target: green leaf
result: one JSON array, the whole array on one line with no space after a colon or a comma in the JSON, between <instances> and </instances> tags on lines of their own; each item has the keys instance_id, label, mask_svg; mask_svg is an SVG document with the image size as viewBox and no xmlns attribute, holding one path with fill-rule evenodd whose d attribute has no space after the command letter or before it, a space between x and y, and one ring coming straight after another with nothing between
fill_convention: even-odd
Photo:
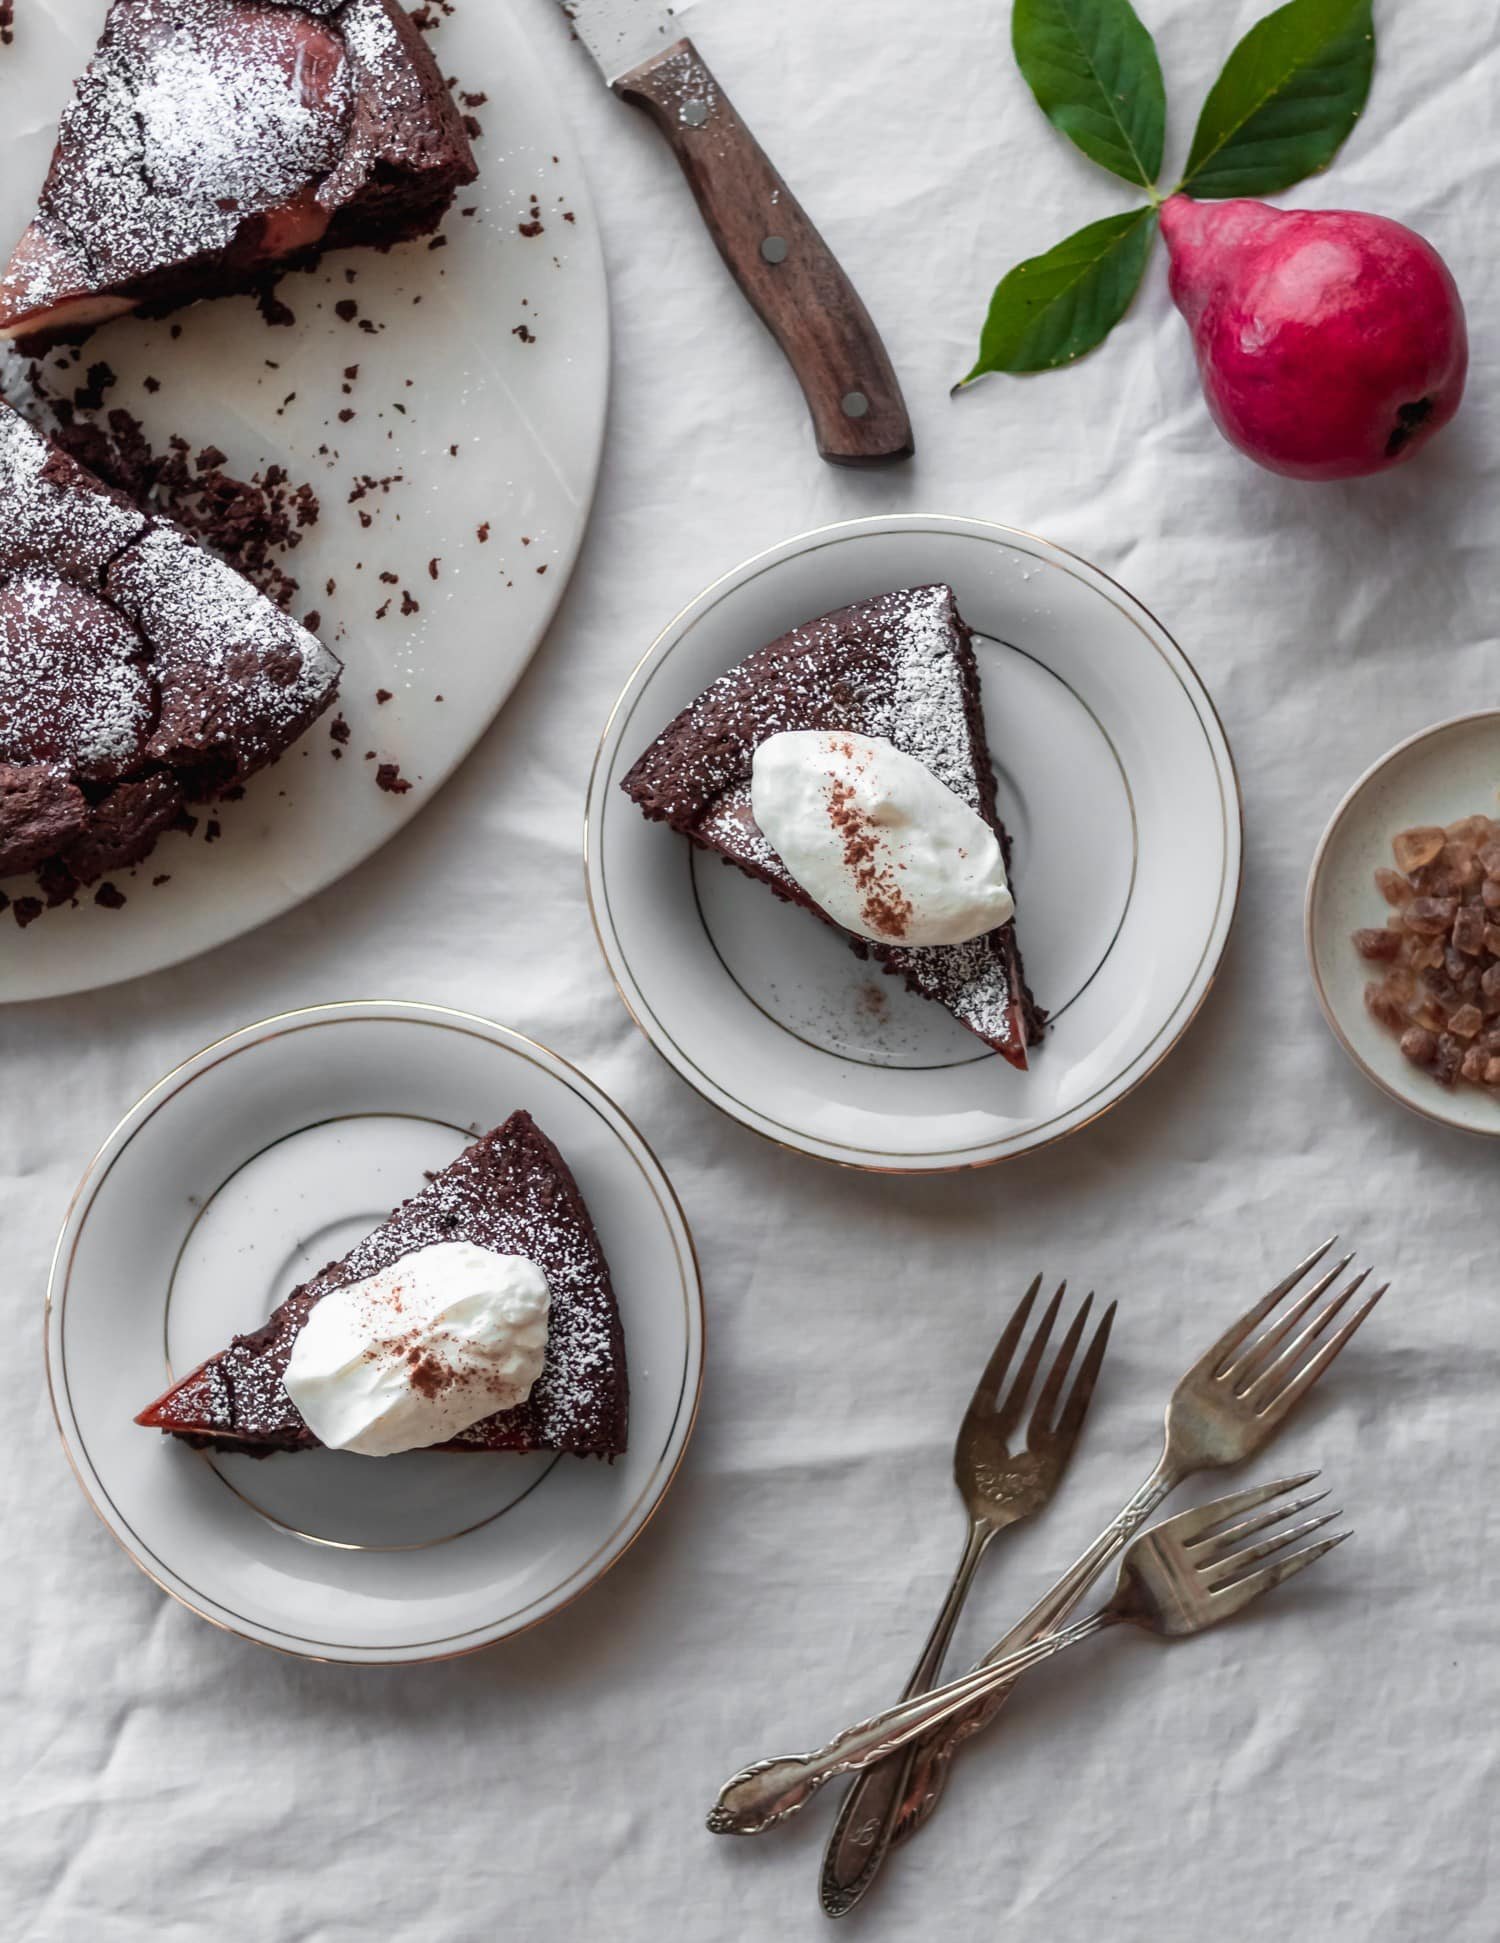
<instances>
[{"instance_id":1,"label":"green leaf","mask_svg":"<svg viewBox=\"0 0 1500 1943\"><path fill-rule=\"evenodd\" d=\"M1022 72L1046 117L1086 155L1117 175L1150 190L1160 173L1167 103L1155 43L1127 0L1015 0L1012 23L1013 49Z\"/></svg>"},{"instance_id":2,"label":"green leaf","mask_svg":"<svg viewBox=\"0 0 1500 1943\"><path fill-rule=\"evenodd\" d=\"M1181 186L1201 198L1261 196L1282 190L1325 167L1355 125L1368 95L1376 55L1371 0L1292 0L1256 24L1236 46L1203 106Z\"/></svg>"},{"instance_id":3,"label":"green leaf","mask_svg":"<svg viewBox=\"0 0 1500 1943\"><path fill-rule=\"evenodd\" d=\"M1141 280L1156 228L1156 209L1147 207L1104 218L1074 233L1045 254L1024 261L1009 272L995 290L981 338L978 359L961 386L988 372L1036 372L1071 363L1099 344L1125 312Z\"/></svg>"}]
</instances>

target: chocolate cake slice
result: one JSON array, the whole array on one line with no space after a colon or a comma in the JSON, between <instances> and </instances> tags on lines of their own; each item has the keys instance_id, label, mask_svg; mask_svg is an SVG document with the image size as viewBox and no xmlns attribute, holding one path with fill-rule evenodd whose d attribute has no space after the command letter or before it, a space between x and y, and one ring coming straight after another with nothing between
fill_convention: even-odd
<instances>
[{"instance_id":1,"label":"chocolate cake slice","mask_svg":"<svg viewBox=\"0 0 1500 1943\"><path fill-rule=\"evenodd\" d=\"M188 802L216 796L275 759L334 700L340 663L318 640L168 520L147 514L105 486L0 402L0 877L55 863L84 884L146 855Z\"/></svg>"},{"instance_id":2,"label":"chocolate cake slice","mask_svg":"<svg viewBox=\"0 0 1500 1943\"><path fill-rule=\"evenodd\" d=\"M360 244L388 245L432 230L476 168L463 121L424 39L397 0L113 0L98 47L64 115L37 212L0 279L0 333L39 347L141 306L158 312L203 298L264 286L281 271L309 263L325 250Z\"/></svg>"},{"instance_id":3,"label":"chocolate cake slice","mask_svg":"<svg viewBox=\"0 0 1500 1943\"><path fill-rule=\"evenodd\" d=\"M140 1413L136 1420L201 1447L263 1455L314 1449L318 1444L281 1382L295 1340L313 1306L325 1295L385 1269L416 1249L456 1240L531 1259L545 1275L552 1299L543 1370L525 1403L476 1423L443 1449L518 1452L548 1450L613 1458L627 1448L628 1389L623 1334L610 1276L588 1211L564 1158L526 1112L518 1111L496 1130L478 1140L344 1257L292 1292L260 1328L233 1341Z\"/></svg>"},{"instance_id":4,"label":"chocolate cake slice","mask_svg":"<svg viewBox=\"0 0 1500 1943\"><path fill-rule=\"evenodd\" d=\"M1046 1018L1026 987L1013 921L960 945L906 946L868 940L837 926L796 882L756 824L751 807L751 765L758 744L782 730L835 730L883 738L922 763L996 831L1009 870L1010 842L997 813L995 777L986 737L970 630L959 615L952 589L939 585L900 590L865 600L794 629L726 672L667 726L624 778L621 786L643 811L839 929L857 955L872 958L922 996L943 1005L955 1018L1018 1068L1027 1066L1026 1048L1042 1038Z\"/></svg>"}]
</instances>

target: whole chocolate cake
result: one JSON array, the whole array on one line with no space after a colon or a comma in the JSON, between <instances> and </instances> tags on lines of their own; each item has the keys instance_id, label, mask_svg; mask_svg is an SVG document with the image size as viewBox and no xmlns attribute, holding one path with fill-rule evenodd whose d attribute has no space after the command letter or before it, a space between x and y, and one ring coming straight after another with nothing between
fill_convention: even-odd
<instances>
[{"instance_id":1,"label":"whole chocolate cake","mask_svg":"<svg viewBox=\"0 0 1500 1943\"><path fill-rule=\"evenodd\" d=\"M57 862L84 884L144 856L189 801L213 798L273 760L332 702L341 664L319 641L171 522L145 513L98 481L8 407L0 403L0 877Z\"/></svg>"},{"instance_id":2,"label":"whole chocolate cake","mask_svg":"<svg viewBox=\"0 0 1500 1943\"><path fill-rule=\"evenodd\" d=\"M263 285L272 275L348 244L386 245L432 230L476 168L464 124L425 41L397 0L112 0L101 41L64 114L37 212L0 279L0 335L36 344L77 335L108 318L141 306L160 309Z\"/></svg>"},{"instance_id":3,"label":"whole chocolate cake","mask_svg":"<svg viewBox=\"0 0 1500 1943\"><path fill-rule=\"evenodd\" d=\"M616 1300L594 1225L565 1160L524 1110L472 1145L348 1254L292 1292L260 1328L233 1341L139 1414L136 1421L202 1446L261 1455L315 1449L318 1444L281 1382L293 1344L314 1304L332 1291L350 1286L433 1244L459 1240L535 1262L548 1282L551 1305L544 1367L525 1403L477 1422L444 1448L483 1451L556 1451L613 1458L627 1448L628 1386L623 1337Z\"/></svg>"},{"instance_id":4,"label":"whole chocolate cake","mask_svg":"<svg viewBox=\"0 0 1500 1943\"><path fill-rule=\"evenodd\" d=\"M666 727L623 779L622 787L648 817L661 821L768 886L776 895L834 923L790 874L755 822L751 807L751 766L758 744L781 731L830 730L883 738L919 761L994 829L1009 869L1010 843L997 812L995 776L985 733L971 634L948 586L925 586L866 599L794 629L727 671ZM837 926L857 955L871 957L921 995L944 1006L955 1018L1018 1068L1027 1066L1026 1048L1042 1038L1046 1018L1027 990L1013 920L963 944L906 946L865 939Z\"/></svg>"}]
</instances>

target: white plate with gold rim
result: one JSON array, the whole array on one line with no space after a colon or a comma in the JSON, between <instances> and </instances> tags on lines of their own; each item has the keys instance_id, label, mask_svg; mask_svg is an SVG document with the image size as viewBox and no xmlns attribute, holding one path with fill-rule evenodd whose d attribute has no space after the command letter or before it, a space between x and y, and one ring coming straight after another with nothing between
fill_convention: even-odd
<instances>
[{"instance_id":1,"label":"white plate with gold rim","mask_svg":"<svg viewBox=\"0 0 1500 1943\"><path fill-rule=\"evenodd\" d=\"M146 1094L109 1137L80 1185L56 1249L47 1298L47 1362L54 1409L69 1459L91 1505L134 1561L168 1593L224 1629L297 1656L357 1663L411 1663L471 1652L539 1622L597 1581L636 1538L672 1482L695 1418L703 1360L703 1305L691 1238L669 1182L638 1133L596 1086L555 1054L503 1026L436 1007L375 1001L307 1009L249 1026L192 1057ZM519 1107L530 1110L573 1168L608 1259L622 1315L631 1394L629 1448L614 1464L564 1457L413 1452L381 1460L322 1450L260 1459L195 1451L134 1424L133 1414L188 1368L261 1320L306 1275L342 1253L467 1144Z\"/></svg>"},{"instance_id":2,"label":"white plate with gold rim","mask_svg":"<svg viewBox=\"0 0 1500 1943\"><path fill-rule=\"evenodd\" d=\"M1174 1047L1211 988L1238 902L1242 840L1240 799L1228 741L1203 684L1160 622L1105 574L1043 539L984 521L892 514L849 522L790 539L717 580L670 624L637 667L607 724L591 778L586 825L586 878L597 934L621 996L648 1038L688 1083L734 1118L779 1143L845 1165L881 1171L937 1172L1002 1160L1060 1139L1124 1098ZM1000 809L1013 837L1019 935L1030 984L1054 1022L1025 1074L984 1049L946 1014L858 961L840 937L642 815L618 787L634 760L671 718L727 667L797 624L883 590L946 580L976 638L989 740L999 775Z\"/></svg>"},{"instance_id":3,"label":"white plate with gold rim","mask_svg":"<svg viewBox=\"0 0 1500 1943\"><path fill-rule=\"evenodd\" d=\"M162 320L120 319L89 339L80 363L107 362L119 379L107 402L134 411L159 450L172 434L225 451L228 471L245 478L275 463L317 492L322 514L284 561L299 582L298 616L317 610L320 631L346 667L336 707L235 801L200 819L195 837L170 832L139 867L110 875L127 902L101 909L88 893L20 930L6 911L0 924L0 1002L48 997L134 978L228 941L321 891L371 854L423 808L487 729L544 636L578 554L593 495L608 408L609 312L602 248L581 160L530 33L505 5L479 0L456 9L428 8L435 58L479 104L478 181L460 193L435 252L424 238L388 251L342 250L278 286L296 322L270 329L249 296L201 304ZM0 59L0 252L23 231L51 156L57 118L104 22L107 0L27 0L24 27ZM66 350L42 361L47 388L70 397L83 372ZM392 761L412 787L405 794L377 788L376 771ZM29 399L19 366L2 374L23 408ZM12 899L35 891L27 877L3 883ZM351 731L342 745L329 737L338 713ZM359 314L345 322L334 307L350 300Z\"/></svg>"},{"instance_id":4,"label":"white plate with gold rim","mask_svg":"<svg viewBox=\"0 0 1500 1943\"><path fill-rule=\"evenodd\" d=\"M1396 1037L1370 1017L1362 994L1380 971L1359 956L1351 940L1356 929L1383 927L1392 912L1375 882L1375 870L1393 866L1392 840L1401 831L1425 825L1448 826L1476 813L1500 818L1500 711L1491 710L1449 719L1418 732L1387 752L1360 777L1336 808L1320 842L1310 871L1305 906L1305 935L1310 971L1325 1018L1343 1050L1380 1089L1423 1117L1473 1133L1500 1137L1500 1105L1480 1088L1464 1085L1448 1090L1403 1057Z\"/></svg>"}]
</instances>

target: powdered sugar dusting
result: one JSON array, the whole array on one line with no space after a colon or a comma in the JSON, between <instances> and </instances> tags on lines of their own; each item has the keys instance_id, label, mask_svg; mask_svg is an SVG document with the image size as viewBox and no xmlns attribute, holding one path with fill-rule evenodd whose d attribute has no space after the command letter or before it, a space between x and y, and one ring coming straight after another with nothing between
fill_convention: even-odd
<instances>
[{"instance_id":1,"label":"powdered sugar dusting","mask_svg":"<svg viewBox=\"0 0 1500 1943\"><path fill-rule=\"evenodd\" d=\"M351 58L365 71L377 75L395 68L400 62L401 46L395 25L379 0L352 0L341 22L342 33Z\"/></svg>"},{"instance_id":2,"label":"powdered sugar dusting","mask_svg":"<svg viewBox=\"0 0 1500 1943\"><path fill-rule=\"evenodd\" d=\"M171 523L150 517L109 492L5 405L0 404L0 810L0 855L6 875L56 861L83 883L147 854L184 799L215 794L273 760L334 697L340 664L314 637Z\"/></svg>"},{"instance_id":3,"label":"powdered sugar dusting","mask_svg":"<svg viewBox=\"0 0 1500 1943\"><path fill-rule=\"evenodd\" d=\"M959 662L954 652L951 593L944 587L926 587L884 597L891 605L891 624L896 646L895 680L892 692L878 712L885 725L876 731L923 764L976 813L982 808L965 707L965 694Z\"/></svg>"},{"instance_id":4,"label":"powdered sugar dusting","mask_svg":"<svg viewBox=\"0 0 1500 1943\"><path fill-rule=\"evenodd\" d=\"M87 782L113 780L139 761L155 718L155 690L143 665L144 643L104 602L53 576L30 568L0 586L0 763L52 762Z\"/></svg>"},{"instance_id":5,"label":"powdered sugar dusting","mask_svg":"<svg viewBox=\"0 0 1500 1943\"><path fill-rule=\"evenodd\" d=\"M333 168L342 153L353 98L339 35L293 9L240 7L228 22L222 0L130 0L112 10L103 40L60 122L61 155L44 186L36 229L48 246L25 250L6 277L10 308L44 308L84 289L107 290L202 254L227 249L247 219L276 210Z\"/></svg>"},{"instance_id":6,"label":"powdered sugar dusting","mask_svg":"<svg viewBox=\"0 0 1500 1943\"><path fill-rule=\"evenodd\" d=\"M750 767L756 747L774 732L796 729L832 729L885 738L922 763L959 798L997 828L993 776L970 712L977 679L951 589L941 585L892 591L805 624L720 676L651 746L622 785L648 815L662 819L799 902L801 891L755 822L750 805ZM1006 925L964 944L912 947L852 941L1000 1050L1018 1054L1022 1047L1013 927Z\"/></svg>"},{"instance_id":7,"label":"powdered sugar dusting","mask_svg":"<svg viewBox=\"0 0 1500 1943\"><path fill-rule=\"evenodd\" d=\"M162 1427L306 1445L308 1436L281 1380L303 1318L323 1295L373 1276L420 1248L460 1239L535 1262L549 1285L550 1310L544 1367L526 1403L463 1431L455 1441L487 1449L548 1447L562 1450L611 1452L623 1447L625 1377L624 1352L607 1268L583 1207L553 1150L526 1115L518 1115L474 1145L342 1259L290 1296L263 1330L239 1339L174 1393Z\"/></svg>"},{"instance_id":8,"label":"powdered sugar dusting","mask_svg":"<svg viewBox=\"0 0 1500 1943\"><path fill-rule=\"evenodd\" d=\"M192 220L201 222L205 211L239 217L245 209L272 207L328 167L337 151L338 131L351 103L346 66L340 62L323 97L310 104L302 81L307 55L298 51L288 72L281 59L284 49L252 17L233 40L201 40L181 29L152 53L132 104L153 191L193 210ZM238 205L232 212L220 208L226 194Z\"/></svg>"},{"instance_id":9,"label":"powdered sugar dusting","mask_svg":"<svg viewBox=\"0 0 1500 1943\"><path fill-rule=\"evenodd\" d=\"M312 634L270 603L229 566L201 550L173 527L159 524L114 564L107 579L110 597L157 648L153 666L162 694L161 720L151 751L163 760L178 759L181 753L233 742L238 766L254 766L280 748L303 725L337 673L337 661Z\"/></svg>"},{"instance_id":10,"label":"powdered sugar dusting","mask_svg":"<svg viewBox=\"0 0 1500 1943\"><path fill-rule=\"evenodd\" d=\"M5 511L0 533L0 573L28 563L61 569L85 585L97 585L111 560L147 529L146 515L103 491L79 495L72 484L78 475L57 450L20 415L0 404L0 499Z\"/></svg>"}]
</instances>

